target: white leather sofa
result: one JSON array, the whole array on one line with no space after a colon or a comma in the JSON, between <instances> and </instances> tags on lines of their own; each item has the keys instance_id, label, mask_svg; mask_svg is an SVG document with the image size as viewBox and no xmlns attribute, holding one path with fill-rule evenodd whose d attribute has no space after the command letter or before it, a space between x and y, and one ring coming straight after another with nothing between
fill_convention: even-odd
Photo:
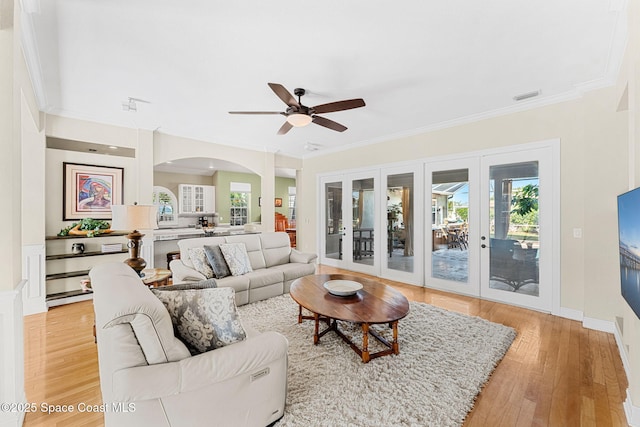
<instances>
[{"instance_id":1,"label":"white leather sofa","mask_svg":"<svg viewBox=\"0 0 640 427\"><path fill-rule=\"evenodd\" d=\"M315 266L316 254L304 253L291 248L288 234L284 232L264 232L266 233L212 237L208 237L178 240L178 245L180 249L180 259L171 261L170 268L174 284L195 281L201 281L207 279L204 275L197 271L189 258L188 249L208 245L218 245L222 243L230 243L241 242L245 244L253 272L238 276L229 276L216 280L218 287L232 287L235 291L237 306L269 298L289 292L291 283L298 278L315 273Z\"/></svg>"},{"instance_id":2,"label":"white leather sofa","mask_svg":"<svg viewBox=\"0 0 640 427\"><path fill-rule=\"evenodd\" d=\"M288 343L285 337L275 332L258 333L245 326L247 338L240 342L197 355L191 356L184 344L175 337L170 315L163 304L142 282L133 270L124 263L107 263L93 268L90 273L93 291L101 388L105 411L106 427L211 426L268 426L283 415L286 394L287 356Z\"/></svg>"}]
</instances>

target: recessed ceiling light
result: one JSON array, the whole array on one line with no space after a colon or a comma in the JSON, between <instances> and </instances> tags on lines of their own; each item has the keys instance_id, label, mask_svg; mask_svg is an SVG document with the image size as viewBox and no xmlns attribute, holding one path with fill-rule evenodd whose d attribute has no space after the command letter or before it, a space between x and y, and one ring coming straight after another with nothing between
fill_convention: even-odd
<instances>
[{"instance_id":1,"label":"recessed ceiling light","mask_svg":"<svg viewBox=\"0 0 640 427\"><path fill-rule=\"evenodd\" d=\"M109 146L108 148L113 150L117 150L119 148L116 146Z\"/></svg>"},{"instance_id":2,"label":"recessed ceiling light","mask_svg":"<svg viewBox=\"0 0 640 427\"><path fill-rule=\"evenodd\" d=\"M172 161L167 161L166 164L172 164Z\"/></svg>"},{"instance_id":3,"label":"recessed ceiling light","mask_svg":"<svg viewBox=\"0 0 640 427\"><path fill-rule=\"evenodd\" d=\"M214 166L210 166L207 168L211 169L214 169Z\"/></svg>"},{"instance_id":4,"label":"recessed ceiling light","mask_svg":"<svg viewBox=\"0 0 640 427\"><path fill-rule=\"evenodd\" d=\"M307 151L315 151L319 150L320 146L318 144L310 143L306 143L304 147Z\"/></svg>"}]
</instances>

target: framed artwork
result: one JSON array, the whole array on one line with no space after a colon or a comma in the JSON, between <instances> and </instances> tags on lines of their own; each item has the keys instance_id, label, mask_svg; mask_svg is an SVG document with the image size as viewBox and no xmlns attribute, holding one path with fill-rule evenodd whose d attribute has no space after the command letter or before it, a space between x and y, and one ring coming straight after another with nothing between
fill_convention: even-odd
<instances>
[{"instance_id":1,"label":"framed artwork","mask_svg":"<svg viewBox=\"0 0 640 427\"><path fill-rule=\"evenodd\" d=\"M282 207L282 198L275 198L275 207Z\"/></svg>"},{"instance_id":2,"label":"framed artwork","mask_svg":"<svg viewBox=\"0 0 640 427\"><path fill-rule=\"evenodd\" d=\"M111 204L123 204L123 180L124 168L63 162L63 220L73 220L85 218L102 219L112 219Z\"/></svg>"}]
</instances>

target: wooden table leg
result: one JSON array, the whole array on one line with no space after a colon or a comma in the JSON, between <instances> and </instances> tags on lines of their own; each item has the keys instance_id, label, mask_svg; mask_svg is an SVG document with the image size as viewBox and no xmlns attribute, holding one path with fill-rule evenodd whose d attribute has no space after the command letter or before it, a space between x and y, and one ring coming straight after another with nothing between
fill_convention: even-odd
<instances>
[{"instance_id":1,"label":"wooden table leg","mask_svg":"<svg viewBox=\"0 0 640 427\"><path fill-rule=\"evenodd\" d=\"M369 323L363 323L362 325L363 337L363 341L362 346L363 344L362 353L362 359L363 363L368 363L370 360L370 355L368 347Z\"/></svg>"},{"instance_id":2,"label":"wooden table leg","mask_svg":"<svg viewBox=\"0 0 640 427\"><path fill-rule=\"evenodd\" d=\"M394 354L399 354L398 333L398 321L394 321L396 322L392 322L393 338L392 345L392 349Z\"/></svg>"},{"instance_id":3,"label":"wooden table leg","mask_svg":"<svg viewBox=\"0 0 640 427\"><path fill-rule=\"evenodd\" d=\"M314 323L315 321L314 330L314 345L317 345L319 341L319 314L315 313L314 314Z\"/></svg>"},{"instance_id":4,"label":"wooden table leg","mask_svg":"<svg viewBox=\"0 0 640 427\"><path fill-rule=\"evenodd\" d=\"M302 323L303 318L302 317L302 307L303 306L299 305L299 309L298 322L299 324Z\"/></svg>"}]
</instances>

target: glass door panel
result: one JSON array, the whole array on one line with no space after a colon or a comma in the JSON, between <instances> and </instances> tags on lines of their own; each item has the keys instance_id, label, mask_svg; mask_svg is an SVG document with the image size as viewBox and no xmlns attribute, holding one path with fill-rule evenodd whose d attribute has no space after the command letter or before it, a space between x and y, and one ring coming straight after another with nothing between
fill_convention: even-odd
<instances>
[{"instance_id":1,"label":"glass door panel","mask_svg":"<svg viewBox=\"0 0 640 427\"><path fill-rule=\"evenodd\" d=\"M373 265L374 261L375 233L374 234L375 222L375 203L374 180L373 178L352 180L352 195L353 241L352 262L367 265Z\"/></svg>"},{"instance_id":2,"label":"glass door panel","mask_svg":"<svg viewBox=\"0 0 640 427\"><path fill-rule=\"evenodd\" d=\"M409 272L414 272L414 218L415 214L414 193L414 173L409 173L388 175L386 196L387 202L386 210L387 214L387 268Z\"/></svg>"},{"instance_id":3,"label":"glass door panel","mask_svg":"<svg viewBox=\"0 0 640 427\"><path fill-rule=\"evenodd\" d=\"M539 186L538 161L491 166L489 167L490 188L489 195L491 221L489 234L490 238L489 288L510 292L517 292L539 297L539 276L538 253L540 249L538 215L538 192Z\"/></svg>"},{"instance_id":4,"label":"glass door panel","mask_svg":"<svg viewBox=\"0 0 640 427\"><path fill-rule=\"evenodd\" d=\"M324 254L326 258L337 260L342 259L343 233L344 235L342 213L342 181L333 181L324 183L324 224L323 228L324 236Z\"/></svg>"},{"instance_id":5,"label":"glass door panel","mask_svg":"<svg viewBox=\"0 0 640 427\"><path fill-rule=\"evenodd\" d=\"M486 156L482 160L483 187L482 214L481 259L482 263L481 294L489 298L534 309L550 311L553 291L552 262L552 214L553 210L551 152L549 148Z\"/></svg>"},{"instance_id":6,"label":"glass door panel","mask_svg":"<svg viewBox=\"0 0 640 427\"><path fill-rule=\"evenodd\" d=\"M381 210L382 216L381 230L385 233L381 236L382 252L381 256L383 277L419 285L423 284L422 270L423 238L422 179L422 168L420 164L384 169L382 173L383 193Z\"/></svg>"},{"instance_id":7,"label":"glass door panel","mask_svg":"<svg viewBox=\"0 0 640 427\"><path fill-rule=\"evenodd\" d=\"M478 206L478 158L465 159L437 162L427 164L425 197L429 199L427 204L430 214L430 229L428 233L428 240L426 264L426 281L427 285L441 289L475 296L479 295L479 273L477 247L473 243L477 242Z\"/></svg>"},{"instance_id":8,"label":"glass door panel","mask_svg":"<svg viewBox=\"0 0 640 427\"><path fill-rule=\"evenodd\" d=\"M469 231L468 217L469 209L469 172L467 168L461 169L432 172L432 187L431 191L432 209L432 277L464 283L469 283L469 261L468 257Z\"/></svg>"}]
</instances>

